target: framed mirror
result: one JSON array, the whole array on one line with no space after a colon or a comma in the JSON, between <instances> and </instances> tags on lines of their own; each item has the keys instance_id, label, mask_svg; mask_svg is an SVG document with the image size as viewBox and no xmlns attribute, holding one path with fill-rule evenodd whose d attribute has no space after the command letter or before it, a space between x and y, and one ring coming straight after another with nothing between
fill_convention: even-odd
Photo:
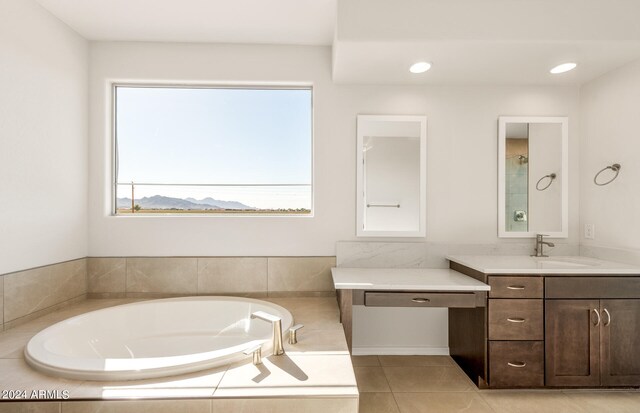
<instances>
[{"instance_id":1,"label":"framed mirror","mask_svg":"<svg viewBox=\"0 0 640 413\"><path fill-rule=\"evenodd\" d=\"M426 233L426 116L402 116L358 115L357 123L357 236L368 237L424 237Z\"/></svg>"},{"instance_id":2,"label":"framed mirror","mask_svg":"<svg viewBox=\"0 0 640 413\"><path fill-rule=\"evenodd\" d=\"M512 238L535 237L539 232L556 238L568 238L568 117L499 117L498 141L498 237Z\"/></svg>"}]
</instances>

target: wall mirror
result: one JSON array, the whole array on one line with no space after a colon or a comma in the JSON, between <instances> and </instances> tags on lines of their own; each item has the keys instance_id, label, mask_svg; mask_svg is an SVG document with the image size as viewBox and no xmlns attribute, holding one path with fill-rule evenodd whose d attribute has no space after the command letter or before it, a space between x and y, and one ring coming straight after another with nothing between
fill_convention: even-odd
<instances>
[{"instance_id":1,"label":"wall mirror","mask_svg":"<svg viewBox=\"0 0 640 413\"><path fill-rule=\"evenodd\" d=\"M499 117L498 159L498 236L507 238L534 237L538 233L546 234L551 237L564 238L568 237L568 117Z\"/></svg>"},{"instance_id":2,"label":"wall mirror","mask_svg":"<svg viewBox=\"0 0 640 413\"><path fill-rule=\"evenodd\" d=\"M424 237L426 233L426 116L398 116L358 115L357 123L357 236L372 237Z\"/></svg>"}]
</instances>

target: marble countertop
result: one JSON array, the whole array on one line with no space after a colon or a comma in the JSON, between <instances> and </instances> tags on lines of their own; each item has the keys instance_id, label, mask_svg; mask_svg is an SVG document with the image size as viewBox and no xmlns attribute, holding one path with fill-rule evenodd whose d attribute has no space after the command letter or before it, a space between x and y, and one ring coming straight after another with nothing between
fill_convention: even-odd
<instances>
[{"instance_id":1,"label":"marble countertop","mask_svg":"<svg viewBox=\"0 0 640 413\"><path fill-rule=\"evenodd\" d=\"M453 270L447 269L405 269L391 268L387 269L379 268L351 268L333 267L332 272L335 289L371 290L399 290L434 291L463 291L467 292L484 291L489 291L490 287L486 284Z\"/></svg>"},{"instance_id":2,"label":"marble countertop","mask_svg":"<svg viewBox=\"0 0 640 413\"><path fill-rule=\"evenodd\" d=\"M553 256L549 257L511 256L471 255L452 255L445 257L449 260L486 274L530 274L553 275L640 275L640 267L621 263L580 256Z\"/></svg>"}]
</instances>

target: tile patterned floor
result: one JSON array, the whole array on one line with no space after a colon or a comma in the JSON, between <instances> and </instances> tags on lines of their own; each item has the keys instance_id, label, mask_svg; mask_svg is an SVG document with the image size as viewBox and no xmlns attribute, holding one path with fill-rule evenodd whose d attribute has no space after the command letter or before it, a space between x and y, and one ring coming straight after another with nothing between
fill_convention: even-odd
<instances>
[{"instance_id":1,"label":"tile patterned floor","mask_svg":"<svg viewBox=\"0 0 640 413\"><path fill-rule=\"evenodd\" d=\"M353 356L352 360L360 394L360 413L513 413L604 413L640 413L640 391L634 390L479 390L454 362L449 356Z\"/></svg>"}]
</instances>

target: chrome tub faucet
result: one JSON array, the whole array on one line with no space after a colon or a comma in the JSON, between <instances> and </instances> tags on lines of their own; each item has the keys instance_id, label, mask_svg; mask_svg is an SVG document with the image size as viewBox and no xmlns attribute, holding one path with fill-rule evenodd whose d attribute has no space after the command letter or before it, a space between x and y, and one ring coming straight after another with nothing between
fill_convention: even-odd
<instances>
[{"instance_id":1,"label":"chrome tub faucet","mask_svg":"<svg viewBox=\"0 0 640 413\"><path fill-rule=\"evenodd\" d=\"M251 314L251 319L257 318L272 323L273 331L272 336L272 340L273 354L277 356L283 355L285 352L283 347L282 334L282 321L280 317L273 315L263 311L256 311Z\"/></svg>"}]
</instances>

